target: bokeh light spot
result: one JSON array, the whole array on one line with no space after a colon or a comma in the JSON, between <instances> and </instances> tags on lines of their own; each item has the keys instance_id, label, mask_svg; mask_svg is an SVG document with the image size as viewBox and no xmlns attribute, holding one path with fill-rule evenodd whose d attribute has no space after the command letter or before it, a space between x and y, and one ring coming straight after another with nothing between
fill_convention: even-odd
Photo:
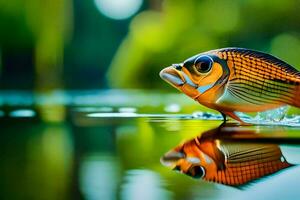
<instances>
[{"instance_id":1,"label":"bokeh light spot","mask_svg":"<svg viewBox=\"0 0 300 200\"><path fill-rule=\"evenodd\" d=\"M126 19L130 17L136 13L141 7L143 2L143 0L94 0L96 6L101 13L106 16L113 19L119 20Z\"/></svg>"},{"instance_id":2,"label":"bokeh light spot","mask_svg":"<svg viewBox=\"0 0 300 200\"><path fill-rule=\"evenodd\" d=\"M10 113L10 117L33 117L37 114L32 110L26 109L22 109L18 110L15 110Z\"/></svg>"}]
</instances>

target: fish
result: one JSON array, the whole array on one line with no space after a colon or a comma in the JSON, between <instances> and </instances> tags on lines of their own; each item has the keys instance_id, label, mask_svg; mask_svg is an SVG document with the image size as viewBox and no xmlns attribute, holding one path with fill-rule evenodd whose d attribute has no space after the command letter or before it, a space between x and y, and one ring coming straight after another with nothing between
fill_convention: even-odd
<instances>
[{"instance_id":1,"label":"fish","mask_svg":"<svg viewBox=\"0 0 300 200\"><path fill-rule=\"evenodd\" d=\"M242 124L247 124L235 112L260 112L288 105L300 108L300 72L290 65L276 57L269 54L258 51L243 48L231 47L227 48L217 49L198 54L187 59L182 63L172 65L161 70L159 74L161 78L202 105L220 112L225 122L228 115Z\"/></svg>"},{"instance_id":2,"label":"fish","mask_svg":"<svg viewBox=\"0 0 300 200\"><path fill-rule=\"evenodd\" d=\"M206 137L203 139L200 135L179 145L168 152L161 157L161 163L165 166L196 179L203 179L203 180L217 183L237 187L241 187L258 180L264 177L275 173L287 168L294 166L287 161L278 144L268 144L248 142L248 143L243 142L243 143L219 139L212 137Z\"/></svg>"}]
</instances>

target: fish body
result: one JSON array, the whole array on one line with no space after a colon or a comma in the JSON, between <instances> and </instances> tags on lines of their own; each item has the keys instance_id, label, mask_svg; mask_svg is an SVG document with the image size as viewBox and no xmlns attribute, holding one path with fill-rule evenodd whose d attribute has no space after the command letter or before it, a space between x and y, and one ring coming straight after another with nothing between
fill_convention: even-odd
<instances>
[{"instance_id":1,"label":"fish body","mask_svg":"<svg viewBox=\"0 0 300 200\"><path fill-rule=\"evenodd\" d=\"M165 68L160 73L161 78L170 84L198 102L203 105L221 112L223 116L227 115L243 123L243 122L235 113L235 111L244 112L258 112L276 108L285 105L300 107L300 72L285 62L271 55L264 53L252 50L240 48L223 48L198 54L186 60L182 63Z\"/></svg>"},{"instance_id":2,"label":"fish body","mask_svg":"<svg viewBox=\"0 0 300 200\"><path fill-rule=\"evenodd\" d=\"M178 146L164 155L161 159L162 164L182 173L190 176L194 178L201 178L205 180L232 186L241 186L253 180L261 178L267 175L269 175L291 166L293 164L288 163L282 153L278 145L272 144L238 143L226 142L218 140L210 140L202 141L199 136Z\"/></svg>"}]
</instances>

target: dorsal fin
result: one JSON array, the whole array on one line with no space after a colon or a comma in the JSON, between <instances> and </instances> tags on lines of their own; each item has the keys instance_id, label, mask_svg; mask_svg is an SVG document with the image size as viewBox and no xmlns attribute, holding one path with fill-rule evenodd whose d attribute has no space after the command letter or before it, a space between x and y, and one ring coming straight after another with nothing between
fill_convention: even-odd
<instances>
[{"instance_id":1,"label":"dorsal fin","mask_svg":"<svg viewBox=\"0 0 300 200\"><path fill-rule=\"evenodd\" d=\"M229 144L224 143L220 146L226 157L225 170L218 172L214 178L216 182L217 182L233 186L237 186L244 185L254 180L260 179L266 176L277 172L285 168L292 166L290 163L288 163L282 154L280 149L278 145L268 144L249 144L227 143Z\"/></svg>"},{"instance_id":2,"label":"dorsal fin","mask_svg":"<svg viewBox=\"0 0 300 200\"><path fill-rule=\"evenodd\" d=\"M225 153L227 160L227 164L232 163L242 162L246 162L255 160L258 162L264 162L269 161L280 160L282 155L281 151L278 145L264 144L242 144L244 145L236 144L236 145L231 143L230 145L223 144L221 147L223 152Z\"/></svg>"},{"instance_id":3,"label":"dorsal fin","mask_svg":"<svg viewBox=\"0 0 300 200\"><path fill-rule=\"evenodd\" d=\"M276 57L266 53L254 50L243 48L234 47L231 47L227 48L219 49L216 51L223 52L227 52L238 53L245 56L248 56L261 59L263 61L265 61L275 65L279 66L283 68L288 72L294 74L299 75L300 72L292 66L287 63L284 61Z\"/></svg>"}]
</instances>

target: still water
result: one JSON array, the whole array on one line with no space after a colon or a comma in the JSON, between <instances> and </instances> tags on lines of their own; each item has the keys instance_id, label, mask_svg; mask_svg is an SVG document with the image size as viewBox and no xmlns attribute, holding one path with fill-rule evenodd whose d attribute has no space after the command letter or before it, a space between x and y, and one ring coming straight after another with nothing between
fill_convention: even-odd
<instances>
[{"instance_id":1,"label":"still water","mask_svg":"<svg viewBox=\"0 0 300 200\"><path fill-rule=\"evenodd\" d=\"M188 114L181 114L158 109L153 112L140 112L140 107L84 106L76 105L61 107L46 105L46 111L32 105L22 106L11 105L2 109L0 118L1 128L0 178L1 176L0 199L130 199L263 199L298 199L300 195L299 185L300 181L300 127L258 125L242 127L232 123L220 126L222 122L215 118L204 119L190 118ZM64 118L56 118L60 112L64 112ZM171 110L177 109L175 105L171 105Z\"/></svg>"}]
</instances>

